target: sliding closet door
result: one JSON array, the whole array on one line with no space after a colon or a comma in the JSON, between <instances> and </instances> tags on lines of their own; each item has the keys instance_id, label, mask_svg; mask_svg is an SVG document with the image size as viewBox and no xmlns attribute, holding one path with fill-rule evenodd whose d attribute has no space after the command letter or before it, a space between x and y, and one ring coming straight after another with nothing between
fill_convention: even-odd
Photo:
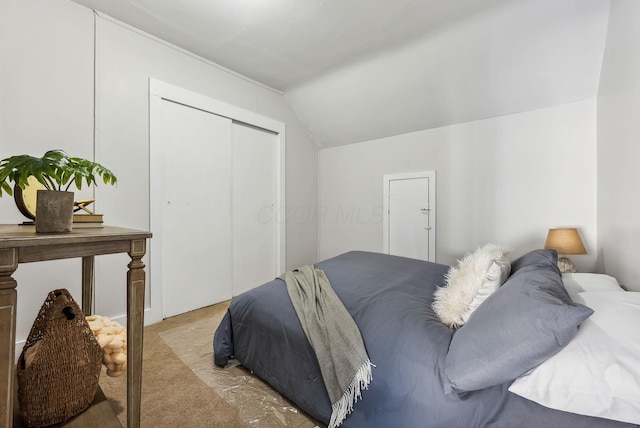
<instances>
[{"instance_id":1,"label":"sliding closet door","mask_svg":"<svg viewBox=\"0 0 640 428\"><path fill-rule=\"evenodd\" d=\"M149 98L150 104L150 222L153 238L150 242L150 308L145 315L145 320L158 320L227 300L276 277L285 269L285 224L282 209L285 205L284 190L284 124L244 109L150 78Z\"/></svg>"},{"instance_id":2,"label":"sliding closet door","mask_svg":"<svg viewBox=\"0 0 640 428\"><path fill-rule=\"evenodd\" d=\"M161 166L162 211L161 215L163 315L168 317L213 304L231 298L232 269L231 172L231 120L223 117L169 101L161 100L159 114L153 118L153 126L161 128L156 130L152 150L160 150Z\"/></svg>"},{"instance_id":3,"label":"sliding closet door","mask_svg":"<svg viewBox=\"0 0 640 428\"><path fill-rule=\"evenodd\" d=\"M277 272L277 259L278 251L276 213L277 191L277 172L279 148L277 139L274 133L235 121L232 127L233 178L232 182L233 240L233 297L238 295L278 276L282 272Z\"/></svg>"}]
</instances>

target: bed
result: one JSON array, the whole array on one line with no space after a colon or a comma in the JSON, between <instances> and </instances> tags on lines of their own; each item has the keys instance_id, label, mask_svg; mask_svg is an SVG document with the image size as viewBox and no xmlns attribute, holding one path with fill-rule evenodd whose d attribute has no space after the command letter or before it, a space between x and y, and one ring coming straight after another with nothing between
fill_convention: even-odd
<instances>
[{"instance_id":1,"label":"bed","mask_svg":"<svg viewBox=\"0 0 640 428\"><path fill-rule=\"evenodd\" d=\"M557 256L553 250L536 250L511 263L511 274L503 285L480 305L463 328L453 329L445 326L432 307L435 291L444 285L449 266L389 255L358 251L349 252L316 264L328 277L333 288L359 328L369 356L374 365L372 382L341 427L509 427L636 427L633 404L615 402L616 410L622 407L622 417L609 411L608 403L600 404L600 414L591 415L555 409L535 397L524 398L527 391L537 387L524 384L517 393L509 390L520 380L539 382L529 376L554 356L561 355L579 328L580 321L565 319L564 310L583 313L589 306L572 302L589 293L615 294L608 288L591 291L581 289L579 277L573 278L569 294L555 263ZM224 366L233 357L311 416L327 424L331 415L331 408L316 358L304 334L282 280L276 279L236 297L215 332L213 341L215 365ZM536 333L555 328L555 343L537 343ZM546 283L559 281L560 286L549 294ZM639 365L640 355L631 355L626 363ZM574 324L566 331L556 325L566 321ZM546 306L549 300L558 300L551 313ZM584 301L599 301L598 296L591 296ZM539 377L556 376L553 371ZM555 370L565 370L561 363ZM521 334L530 327L532 333ZM548 346L557 348L542 352ZM593 385L603 386L604 380ZM628 376L623 370L618 376Z\"/></svg>"}]
</instances>

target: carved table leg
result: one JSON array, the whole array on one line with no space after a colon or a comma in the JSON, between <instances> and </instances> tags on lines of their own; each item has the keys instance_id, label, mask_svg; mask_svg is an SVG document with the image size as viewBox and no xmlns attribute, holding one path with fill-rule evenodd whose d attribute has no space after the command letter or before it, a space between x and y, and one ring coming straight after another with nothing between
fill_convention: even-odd
<instances>
[{"instance_id":1,"label":"carved table leg","mask_svg":"<svg viewBox=\"0 0 640 428\"><path fill-rule=\"evenodd\" d=\"M18 265L17 248L0 249L0 426L9 427L13 426L13 402L14 380L15 348L16 322L17 282L11 277Z\"/></svg>"},{"instance_id":2,"label":"carved table leg","mask_svg":"<svg viewBox=\"0 0 640 428\"><path fill-rule=\"evenodd\" d=\"M82 258L82 307L83 313L87 316L93 314L93 305L94 283L94 256L86 256Z\"/></svg>"},{"instance_id":3,"label":"carved table leg","mask_svg":"<svg viewBox=\"0 0 640 428\"><path fill-rule=\"evenodd\" d=\"M143 339L145 281L144 263L140 260L146 254L146 239L132 241L129 254L132 260L128 265L129 269L127 276L127 420L129 428L138 428L140 424L142 373L142 361Z\"/></svg>"}]
</instances>

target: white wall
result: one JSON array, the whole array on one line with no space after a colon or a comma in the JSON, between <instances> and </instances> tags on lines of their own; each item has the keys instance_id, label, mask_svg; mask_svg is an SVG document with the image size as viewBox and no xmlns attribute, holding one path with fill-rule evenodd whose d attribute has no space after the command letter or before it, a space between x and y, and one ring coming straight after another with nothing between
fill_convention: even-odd
<instances>
[{"instance_id":1,"label":"white wall","mask_svg":"<svg viewBox=\"0 0 640 428\"><path fill-rule=\"evenodd\" d=\"M286 123L286 189L287 211L314 209L317 204L317 150L281 94L103 17L96 17L91 10L67 0L3 0L0 4L0 74L0 151L2 157L20 153L36 154L55 147L63 148L74 155L93 158L115 172L119 180L118 187L100 186L96 191L96 209L105 215L105 223L141 229L149 229L148 78L154 77ZM58 286L68 287L74 296L80 296L80 260L21 265L15 275L18 282L18 340L24 339L47 292ZM125 254L96 257L96 312L116 318L126 312L124 282L128 258ZM317 224L313 215L287 221L287 267L317 261ZM23 221L11 197L0 198L0 212L3 224ZM188 184L188 171L177 171L174 176ZM96 38L95 61L95 99L94 94L94 33ZM94 143L94 99L95 103L95 148ZM184 186L195 194L199 190Z\"/></svg>"},{"instance_id":2,"label":"white wall","mask_svg":"<svg viewBox=\"0 0 640 428\"><path fill-rule=\"evenodd\" d=\"M93 39L92 35L93 16L91 11L67 0L2 0L0 4L0 143L0 156L4 158L16 154L26 153L40 156L51 148L61 148L76 156L93 158ZM81 260L64 260L60 261L20 265L13 277L18 281L17 322L17 338L22 341L27 335L40 307L49 291L58 288L66 288L80 300L81 280ZM0 199L0 217L2 223L19 223L26 220L18 211L12 197L5 196Z\"/></svg>"},{"instance_id":3,"label":"white wall","mask_svg":"<svg viewBox=\"0 0 640 428\"><path fill-rule=\"evenodd\" d=\"M640 3L636 0L616 0L611 3L610 20L598 96L598 219L599 269L614 276L629 289L640 291L640 199L638 195L640 147L640 25Z\"/></svg>"},{"instance_id":4,"label":"white wall","mask_svg":"<svg viewBox=\"0 0 640 428\"><path fill-rule=\"evenodd\" d=\"M149 228L149 134L148 79L152 77L286 123L286 192L287 208L315 206L317 202L317 151L280 94L216 67L191 54L160 42L107 17L98 16L96 23L96 157L120 173L118 189L100 188L97 192L97 199L109 207L109 219L115 223L140 228ZM303 222L293 221L287 229L287 266L291 267L315 261L317 254L317 223L311 218L305 218ZM118 301L124 301L124 290L112 291L114 287L100 286L99 279L107 276L102 274L122 264L105 257L96 261L96 300L112 308ZM193 193L194 198L201 197L210 183L190 183L198 186L189 186L189 171L169 171L185 183L185 191ZM196 212L192 220L199 221ZM109 256L115 259L125 256ZM145 209L131 209L138 206ZM203 248L193 250L208 251Z\"/></svg>"},{"instance_id":5,"label":"white wall","mask_svg":"<svg viewBox=\"0 0 640 428\"><path fill-rule=\"evenodd\" d=\"M320 258L324 259L352 249L382 251L382 186L384 174L429 170L437 170L437 225L436 260L449 265L467 252L490 241L510 247L514 258L532 249L542 247L549 227L578 226L590 254L572 257L580 271L594 271L596 254L596 100L592 99L550 108L438 128L346 146L322 149L320 155Z\"/></svg>"},{"instance_id":6,"label":"white wall","mask_svg":"<svg viewBox=\"0 0 640 428\"><path fill-rule=\"evenodd\" d=\"M105 164L118 166L119 189L117 193L106 187L98 190L100 200L114 205L110 210L110 217L116 216L119 223L132 222L148 226L148 211L131 210L127 207L133 204L148 206L148 129L148 79L152 77L286 123L286 191L287 211L292 211L299 207L315 207L317 203L317 150L293 111L280 93L243 78L189 53L157 40L104 16L98 16L96 22L96 135L97 155ZM317 259L317 225L310 217L300 221L287 221L287 265L293 267ZM176 172L176 178L188 182L188 171Z\"/></svg>"}]
</instances>

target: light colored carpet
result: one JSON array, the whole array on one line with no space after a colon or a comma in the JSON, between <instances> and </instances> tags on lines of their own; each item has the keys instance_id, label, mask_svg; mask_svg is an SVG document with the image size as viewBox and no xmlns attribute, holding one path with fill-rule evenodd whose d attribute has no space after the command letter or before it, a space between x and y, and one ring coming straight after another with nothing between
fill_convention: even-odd
<instances>
[{"instance_id":1,"label":"light colored carpet","mask_svg":"<svg viewBox=\"0 0 640 428\"><path fill-rule=\"evenodd\" d=\"M234 366L222 369L213 364L212 337L230 302L224 302L212 306L167 319L145 328L144 335L143 374L141 427L208 427L243 428L247 427L266 428L288 427L299 428L325 427L299 410L290 402L242 366ZM122 424L126 426L126 377L111 378L102 372L100 384Z\"/></svg>"},{"instance_id":2,"label":"light colored carpet","mask_svg":"<svg viewBox=\"0 0 640 428\"><path fill-rule=\"evenodd\" d=\"M319 427L317 423L301 412L290 402L275 391L267 384L240 365L232 363L225 368L218 367L213 364L212 335L220 321L220 318L206 318L186 325L162 332L160 336L180 359L206 384L228 403L238 410L240 418L255 427L285 427L308 428Z\"/></svg>"}]
</instances>

